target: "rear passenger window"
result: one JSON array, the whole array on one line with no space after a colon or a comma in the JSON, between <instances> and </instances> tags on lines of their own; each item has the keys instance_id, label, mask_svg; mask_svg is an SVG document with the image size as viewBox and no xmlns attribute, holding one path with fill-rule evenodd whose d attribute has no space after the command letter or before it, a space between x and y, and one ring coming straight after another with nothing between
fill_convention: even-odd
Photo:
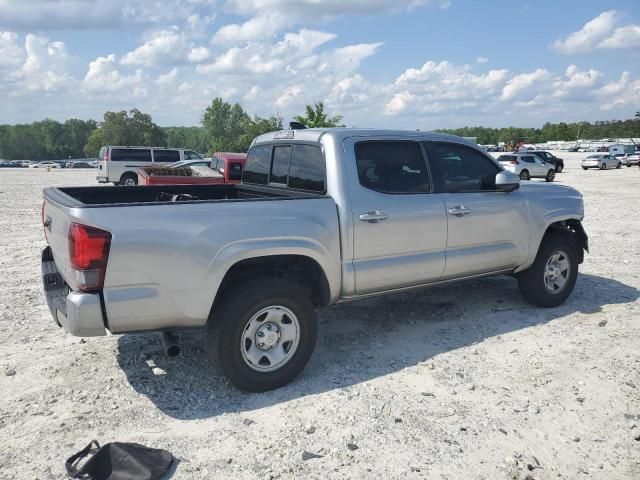
<instances>
[{"instance_id":1,"label":"rear passenger window","mask_svg":"<svg viewBox=\"0 0 640 480\"><path fill-rule=\"evenodd\" d=\"M245 170L242 178L243 182L255 184L260 184L264 185L268 183L268 181L270 170L272 145L259 145L251 148L248 153L245 164Z\"/></svg>"},{"instance_id":2,"label":"rear passenger window","mask_svg":"<svg viewBox=\"0 0 640 480\"><path fill-rule=\"evenodd\" d=\"M325 192L325 162L323 154L320 148L314 145L294 144L292 148L288 185L290 188L321 192Z\"/></svg>"},{"instance_id":3,"label":"rear passenger window","mask_svg":"<svg viewBox=\"0 0 640 480\"><path fill-rule=\"evenodd\" d=\"M291 146L287 145L287 146L274 146L272 167L269 181L270 183L287 184L288 180L291 154Z\"/></svg>"},{"instance_id":4,"label":"rear passenger window","mask_svg":"<svg viewBox=\"0 0 640 480\"><path fill-rule=\"evenodd\" d=\"M173 150L154 150L153 153L155 162L168 162L170 163L180 161L180 156L179 151Z\"/></svg>"},{"instance_id":5,"label":"rear passenger window","mask_svg":"<svg viewBox=\"0 0 640 480\"><path fill-rule=\"evenodd\" d=\"M355 153L360 184L366 188L385 193L399 194L408 193L426 193L430 191L430 183L429 176L421 148L417 142L409 141L364 141L355 144Z\"/></svg>"},{"instance_id":6,"label":"rear passenger window","mask_svg":"<svg viewBox=\"0 0 640 480\"><path fill-rule=\"evenodd\" d=\"M476 150L462 145L451 143L441 143L433 142L431 146L435 159L438 164L442 178L443 187L446 192L467 192L487 190L495 190L495 175L502 170L495 163Z\"/></svg>"},{"instance_id":7,"label":"rear passenger window","mask_svg":"<svg viewBox=\"0 0 640 480\"><path fill-rule=\"evenodd\" d=\"M112 149L110 159L111 161L134 162L152 162L150 149Z\"/></svg>"}]
</instances>

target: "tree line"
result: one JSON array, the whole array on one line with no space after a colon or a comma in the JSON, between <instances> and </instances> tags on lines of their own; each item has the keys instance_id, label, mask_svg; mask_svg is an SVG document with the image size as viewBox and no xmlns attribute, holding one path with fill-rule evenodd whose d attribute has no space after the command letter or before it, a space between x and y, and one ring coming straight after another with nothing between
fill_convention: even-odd
<instances>
[{"instance_id":1,"label":"tree line","mask_svg":"<svg viewBox=\"0 0 640 480\"><path fill-rule=\"evenodd\" d=\"M283 128L283 118L278 114L265 118L251 115L238 103L225 102L222 98L215 98L203 113L200 127L160 127L154 123L151 116L136 109L130 111L106 112L100 122L92 120L69 119L63 123L49 119L29 124L0 125L0 159L13 160L23 159L44 160L90 157L97 157L101 145L124 145L161 146L196 150L204 153L218 151L247 151L252 140L258 135ZM503 128L469 127L436 130L461 136L476 137L479 144L515 143L521 141L528 143L539 143L556 140L572 141L578 138L624 138L640 136L640 112L636 112L635 119L570 123L545 123L542 128ZM325 112L323 102L317 102L306 106L304 114L292 118L310 127L330 127L341 126L342 116L338 115L331 116Z\"/></svg>"},{"instance_id":2,"label":"tree line","mask_svg":"<svg viewBox=\"0 0 640 480\"><path fill-rule=\"evenodd\" d=\"M518 128L514 127L498 128L476 127L465 127L453 129L440 129L436 131L466 137L476 137L477 143L485 145L496 145L501 142L512 145L520 141L533 144L551 141L575 141L579 139L590 139L627 138L640 137L640 112L636 112L634 119L620 120L598 121L593 123L585 122L567 123L563 122L555 123L546 123L540 128Z\"/></svg>"}]
</instances>

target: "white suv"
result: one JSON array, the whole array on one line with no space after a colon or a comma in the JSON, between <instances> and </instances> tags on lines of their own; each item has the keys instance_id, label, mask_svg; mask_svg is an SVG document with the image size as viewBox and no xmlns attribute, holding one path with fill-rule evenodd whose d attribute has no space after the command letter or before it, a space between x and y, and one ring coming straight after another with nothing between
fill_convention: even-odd
<instances>
[{"instance_id":1,"label":"white suv","mask_svg":"<svg viewBox=\"0 0 640 480\"><path fill-rule=\"evenodd\" d=\"M137 185L138 181L137 169L141 167L157 164L167 164L184 160L199 160L203 158L200 154L192 150L155 147L104 146L99 152L99 162L97 179L99 183L107 183L111 182L117 185L125 185L130 186Z\"/></svg>"},{"instance_id":2,"label":"white suv","mask_svg":"<svg viewBox=\"0 0 640 480\"><path fill-rule=\"evenodd\" d=\"M555 177L555 168L552 164L545 162L536 155L529 153L513 153L499 156L497 160L504 169L508 171L519 175L521 180L528 180L532 178L543 178L548 182L552 182Z\"/></svg>"}]
</instances>

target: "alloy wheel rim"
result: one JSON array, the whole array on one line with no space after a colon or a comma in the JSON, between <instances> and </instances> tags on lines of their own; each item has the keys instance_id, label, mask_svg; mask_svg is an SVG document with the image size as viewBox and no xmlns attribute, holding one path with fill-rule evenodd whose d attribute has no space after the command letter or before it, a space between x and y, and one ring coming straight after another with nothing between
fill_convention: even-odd
<instances>
[{"instance_id":1,"label":"alloy wheel rim","mask_svg":"<svg viewBox=\"0 0 640 480\"><path fill-rule=\"evenodd\" d=\"M300 343L300 326L297 316L288 308L281 306L270 306L262 309L252 316L245 326L240 343L242 357L247 366L254 370L261 372L269 372L279 369L292 359Z\"/></svg>"}]
</instances>

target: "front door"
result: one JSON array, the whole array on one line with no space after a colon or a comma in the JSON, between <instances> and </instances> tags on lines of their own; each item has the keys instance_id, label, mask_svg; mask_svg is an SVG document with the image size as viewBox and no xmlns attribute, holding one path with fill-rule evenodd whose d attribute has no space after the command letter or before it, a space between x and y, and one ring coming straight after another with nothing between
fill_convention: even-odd
<instances>
[{"instance_id":1,"label":"front door","mask_svg":"<svg viewBox=\"0 0 640 480\"><path fill-rule=\"evenodd\" d=\"M357 295L427 283L441 278L444 268L444 252L446 245L446 217L441 196L434 193L430 174L419 142L388 140L360 140L356 139L345 140L346 152L354 152L355 165L349 165L349 191L354 239L353 267Z\"/></svg>"},{"instance_id":2,"label":"front door","mask_svg":"<svg viewBox=\"0 0 640 480\"><path fill-rule=\"evenodd\" d=\"M511 192L499 192L495 190L495 176L501 169L495 162L476 149L455 143L441 142L426 142L437 188L445 204L448 234L446 253L446 264L443 278L451 278L514 268L525 260L528 250L528 233L527 210L522 193L518 190Z\"/></svg>"}]
</instances>

